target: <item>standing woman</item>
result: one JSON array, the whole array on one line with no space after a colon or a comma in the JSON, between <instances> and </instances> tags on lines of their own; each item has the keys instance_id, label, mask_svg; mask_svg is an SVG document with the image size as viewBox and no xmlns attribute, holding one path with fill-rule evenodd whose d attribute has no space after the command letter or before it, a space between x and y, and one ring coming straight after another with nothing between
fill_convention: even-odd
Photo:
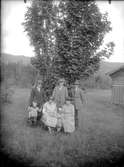
<instances>
[{"instance_id":1,"label":"standing woman","mask_svg":"<svg viewBox=\"0 0 124 167\"><path fill-rule=\"evenodd\" d=\"M62 107L65 103L66 99L68 96L68 91L66 86L64 86L65 82L65 80L64 79L60 79L58 85L54 88L52 97L53 97L57 105L57 109L58 107Z\"/></svg>"},{"instance_id":2,"label":"standing woman","mask_svg":"<svg viewBox=\"0 0 124 167\"><path fill-rule=\"evenodd\" d=\"M81 123L82 119L83 104L85 99L84 98L84 94L83 90L79 87L80 84L78 80L77 80L74 85L74 88L72 94L73 92L73 97L75 109L75 124L76 128L80 128Z\"/></svg>"},{"instance_id":3,"label":"standing woman","mask_svg":"<svg viewBox=\"0 0 124 167\"><path fill-rule=\"evenodd\" d=\"M43 93L42 84L42 80L38 79L35 84L31 91L30 96L29 102L29 106L31 106L33 101L35 100L37 103L38 108L40 108L40 110L43 104ZM39 121L41 117L42 113L40 113L42 112L38 113L38 117L37 120Z\"/></svg>"}]
</instances>

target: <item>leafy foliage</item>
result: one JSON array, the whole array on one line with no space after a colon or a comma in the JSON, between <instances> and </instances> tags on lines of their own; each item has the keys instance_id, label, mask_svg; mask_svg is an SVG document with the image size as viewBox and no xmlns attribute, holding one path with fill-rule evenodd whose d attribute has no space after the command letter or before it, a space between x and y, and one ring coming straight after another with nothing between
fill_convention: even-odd
<instances>
[{"instance_id":1,"label":"leafy foliage","mask_svg":"<svg viewBox=\"0 0 124 167\"><path fill-rule=\"evenodd\" d=\"M87 77L94 73L94 72L98 70L101 57L106 55L107 54L102 55L98 53L96 54L97 49L102 45L103 39L105 34L111 30L110 26L110 22L107 19L107 14L103 15L100 13L98 8L95 3L96 2L91 1L87 2L77 1L73 0L73 1L68 0L66 4L67 17L65 18L64 18L63 22L60 27L59 26L56 30L57 42L57 53L58 57L55 60L56 73L59 73L60 77L64 77L72 83L73 82L77 79L79 79L82 77Z\"/></svg>"},{"instance_id":2,"label":"leafy foliage","mask_svg":"<svg viewBox=\"0 0 124 167\"><path fill-rule=\"evenodd\" d=\"M35 52L36 56L32 60L32 64L38 69L40 74L43 78L44 85L45 96L51 92L52 92L52 89L56 82L56 79L60 77L64 77L69 84L74 82L75 80L83 77L87 78L96 71L98 70L99 66L100 59L108 54L107 50L105 49L99 52L96 52L102 44L105 34L111 30L110 23L107 18L108 18L108 14L101 14L95 2L96 1L84 1L68 0L64 1L58 0L59 1L49 0L48 1L42 0L32 0L31 8L29 7L25 16L25 22L23 23L25 30L30 38L31 43L34 47ZM112 48L114 47L111 42L107 47ZM50 78L55 81L51 82L48 81ZM109 56L113 53L111 52Z\"/></svg>"},{"instance_id":3,"label":"leafy foliage","mask_svg":"<svg viewBox=\"0 0 124 167\"><path fill-rule=\"evenodd\" d=\"M2 63L2 83L6 85L7 85L7 87L15 86L26 87L30 87L34 84L37 72L35 68L31 65L24 65L20 63L7 63L9 64Z\"/></svg>"},{"instance_id":4,"label":"leafy foliage","mask_svg":"<svg viewBox=\"0 0 124 167\"><path fill-rule=\"evenodd\" d=\"M96 74L97 73L94 74L90 77L86 79L82 79L80 82L81 84L81 88L90 88L93 89L91 88L100 89L110 89L112 85L112 79L107 75L98 73Z\"/></svg>"}]
</instances>

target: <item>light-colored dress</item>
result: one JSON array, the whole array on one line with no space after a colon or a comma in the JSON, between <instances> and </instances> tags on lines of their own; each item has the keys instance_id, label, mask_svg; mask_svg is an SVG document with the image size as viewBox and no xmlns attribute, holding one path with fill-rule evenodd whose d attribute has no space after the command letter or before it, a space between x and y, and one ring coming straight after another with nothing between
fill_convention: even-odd
<instances>
[{"instance_id":1,"label":"light-colored dress","mask_svg":"<svg viewBox=\"0 0 124 167\"><path fill-rule=\"evenodd\" d=\"M70 104L70 105L65 104L63 107L63 123L64 131L67 132L71 133L72 132L75 130L75 121L74 117L75 113L74 109L74 105Z\"/></svg>"},{"instance_id":2,"label":"light-colored dress","mask_svg":"<svg viewBox=\"0 0 124 167\"><path fill-rule=\"evenodd\" d=\"M37 117L39 109L38 107L33 108L35 107L29 107L28 110L29 114L29 118L33 117Z\"/></svg>"},{"instance_id":3,"label":"light-colored dress","mask_svg":"<svg viewBox=\"0 0 124 167\"><path fill-rule=\"evenodd\" d=\"M57 105L57 107L62 106L64 105L66 97L68 97L68 91L66 87L64 86L61 87L57 86L56 86L53 91L53 95L52 95Z\"/></svg>"},{"instance_id":4,"label":"light-colored dress","mask_svg":"<svg viewBox=\"0 0 124 167\"><path fill-rule=\"evenodd\" d=\"M52 102L53 103L46 102L43 106L43 115L42 120L46 126L52 127L56 127L57 121L57 110L56 103Z\"/></svg>"}]
</instances>

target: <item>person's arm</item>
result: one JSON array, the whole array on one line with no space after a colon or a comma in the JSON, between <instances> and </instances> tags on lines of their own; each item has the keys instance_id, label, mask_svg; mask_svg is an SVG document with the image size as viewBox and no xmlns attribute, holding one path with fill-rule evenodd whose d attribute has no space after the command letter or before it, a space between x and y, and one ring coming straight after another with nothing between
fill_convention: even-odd
<instances>
[{"instance_id":1,"label":"person's arm","mask_svg":"<svg viewBox=\"0 0 124 167\"><path fill-rule=\"evenodd\" d=\"M44 100L43 95L43 90L41 90L40 94L41 92L40 97L40 102L39 111L40 113L43 109L43 105L44 103L43 98Z\"/></svg>"},{"instance_id":2,"label":"person's arm","mask_svg":"<svg viewBox=\"0 0 124 167\"><path fill-rule=\"evenodd\" d=\"M55 116L57 116L57 107L55 103Z\"/></svg>"},{"instance_id":3,"label":"person's arm","mask_svg":"<svg viewBox=\"0 0 124 167\"><path fill-rule=\"evenodd\" d=\"M65 96L67 99L68 95L68 91L66 86L65 88Z\"/></svg>"},{"instance_id":4,"label":"person's arm","mask_svg":"<svg viewBox=\"0 0 124 167\"><path fill-rule=\"evenodd\" d=\"M31 107L29 106L28 105L27 112L30 112L31 111Z\"/></svg>"},{"instance_id":5,"label":"person's arm","mask_svg":"<svg viewBox=\"0 0 124 167\"><path fill-rule=\"evenodd\" d=\"M55 98L56 94L56 86L53 91L52 97Z\"/></svg>"},{"instance_id":6,"label":"person's arm","mask_svg":"<svg viewBox=\"0 0 124 167\"><path fill-rule=\"evenodd\" d=\"M47 110L46 103L43 105L43 112L42 110L43 116L42 117L43 121L46 121L47 120L46 117L47 114L46 111Z\"/></svg>"},{"instance_id":7,"label":"person's arm","mask_svg":"<svg viewBox=\"0 0 124 167\"><path fill-rule=\"evenodd\" d=\"M34 88L32 88L30 95L29 101L29 105L30 107L34 98Z\"/></svg>"},{"instance_id":8,"label":"person's arm","mask_svg":"<svg viewBox=\"0 0 124 167\"><path fill-rule=\"evenodd\" d=\"M43 114L46 114L46 110L47 110L46 104L44 104L43 107L43 112L42 110Z\"/></svg>"},{"instance_id":9,"label":"person's arm","mask_svg":"<svg viewBox=\"0 0 124 167\"><path fill-rule=\"evenodd\" d=\"M41 88L40 93L40 110L42 110L44 101L43 92L43 88Z\"/></svg>"},{"instance_id":10,"label":"person's arm","mask_svg":"<svg viewBox=\"0 0 124 167\"><path fill-rule=\"evenodd\" d=\"M39 109L39 112L41 112L43 107L42 105Z\"/></svg>"},{"instance_id":11,"label":"person's arm","mask_svg":"<svg viewBox=\"0 0 124 167\"><path fill-rule=\"evenodd\" d=\"M84 98L84 93L80 88L80 95L82 103L84 103L85 99Z\"/></svg>"},{"instance_id":12,"label":"person's arm","mask_svg":"<svg viewBox=\"0 0 124 167\"><path fill-rule=\"evenodd\" d=\"M72 105L72 110L73 116L75 116L75 112L74 105Z\"/></svg>"}]
</instances>

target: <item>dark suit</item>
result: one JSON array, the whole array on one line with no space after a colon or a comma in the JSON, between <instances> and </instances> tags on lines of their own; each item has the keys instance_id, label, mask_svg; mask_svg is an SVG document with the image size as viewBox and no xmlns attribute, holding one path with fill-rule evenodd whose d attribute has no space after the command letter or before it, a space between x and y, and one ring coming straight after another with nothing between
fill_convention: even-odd
<instances>
[{"instance_id":1,"label":"dark suit","mask_svg":"<svg viewBox=\"0 0 124 167\"><path fill-rule=\"evenodd\" d=\"M82 89L78 87L77 90L74 88L72 90L73 103L75 107L75 122L76 128L80 126L79 125L82 120L81 121L82 114L81 113L83 109L84 95L84 93Z\"/></svg>"},{"instance_id":2,"label":"dark suit","mask_svg":"<svg viewBox=\"0 0 124 167\"><path fill-rule=\"evenodd\" d=\"M43 92L42 87L39 92L36 87L33 87L31 91L29 102L29 106L31 106L34 99L35 100L36 100L38 107L41 107L43 103Z\"/></svg>"},{"instance_id":3,"label":"dark suit","mask_svg":"<svg viewBox=\"0 0 124 167\"><path fill-rule=\"evenodd\" d=\"M42 87L39 92L36 87L33 87L31 91L29 102L29 106L32 106L32 103L35 99L37 103L37 105L40 109L41 108L43 104L43 92ZM38 119L39 121L42 115L42 112L41 112L39 113L38 114Z\"/></svg>"}]
</instances>

